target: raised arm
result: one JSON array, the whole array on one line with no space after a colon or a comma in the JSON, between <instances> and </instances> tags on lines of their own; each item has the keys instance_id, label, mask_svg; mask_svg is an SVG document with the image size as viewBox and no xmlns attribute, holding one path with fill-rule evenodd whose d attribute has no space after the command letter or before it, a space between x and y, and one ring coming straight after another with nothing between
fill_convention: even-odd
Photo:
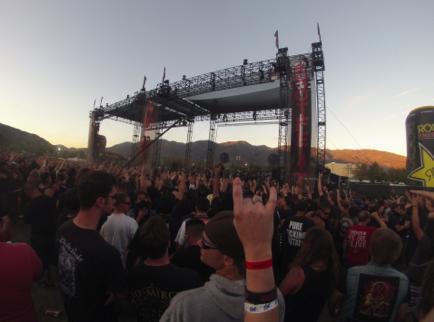
<instances>
[{"instance_id":1,"label":"raised arm","mask_svg":"<svg viewBox=\"0 0 434 322\"><path fill-rule=\"evenodd\" d=\"M418 212L418 207L420 200L421 196L414 195L412 199L411 198L412 208L412 228L418 240L421 240L423 236L423 231L420 226L420 220ZM432 202L431 200L427 200L427 202Z\"/></svg>"},{"instance_id":2,"label":"raised arm","mask_svg":"<svg viewBox=\"0 0 434 322\"><path fill-rule=\"evenodd\" d=\"M309 199L313 200L312 194L311 192L308 183L307 185L306 183L305 188L307 192L308 196Z\"/></svg>"},{"instance_id":3,"label":"raised arm","mask_svg":"<svg viewBox=\"0 0 434 322\"><path fill-rule=\"evenodd\" d=\"M220 177L221 165L218 166L218 167L214 169L214 174L213 191L213 199L215 198L219 198L220 196Z\"/></svg>"},{"instance_id":4,"label":"raised arm","mask_svg":"<svg viewBox=\"0 0 434 322\"><path fill-rule=\"evenodd\" d=\"M274 188L270 188L270 198L265 206L259 202L253 204L251 199L243 199L240 179L238 177L234 182L233 192L234 206L234 224L244 248L246 262L252 265L262 263L269 263L272 257L271 244L273 229L273 216L277 198L277 194ZM274 280L272 265L267 264L265 269L254 269L248 268L246 271L246 295L245 316L244 321L251 322L275 322L279 321L279 310L277 302L277 292ZM250 295L256 293L258 296L267 294L269 303L256 303L252 300L247 301ZM262 307L263 312L251 312L248 307Z\"/></svg>"},{"instance_id":5,"label":"raised arm","mask_svg":"<svg viewBox=\"0 0 434 322\"><path fill-rule=\"evenodd\" d=\"M371 217L375 219L376 219L379 224L381 228L387 228L387 226L383 220L379 216L377 212L375 212L371 214Z\"/></svg>"},{"instance_id":6,"label":"raised arm","mask_svg":"<svg viewBox=\"0 0 434 322\"><path fill-rule=\"evenodd\" d=\"M319 173L318 182L318 192L320 198L323 194L322 188L322 184L323 172L321 172Z\"/></svg>"}]
</instances>

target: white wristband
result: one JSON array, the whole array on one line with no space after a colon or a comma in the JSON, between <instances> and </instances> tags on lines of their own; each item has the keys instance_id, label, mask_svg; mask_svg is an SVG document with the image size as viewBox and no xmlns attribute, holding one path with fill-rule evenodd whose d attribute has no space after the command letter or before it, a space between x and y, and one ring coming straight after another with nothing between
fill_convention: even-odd
<instances>
[{"instance_id":1,"label":"white wristband","mask_svg":"<svg viewBox=\"0 0 434 322\"><path fill-rule=\"evenodd\" d=\"M248 302L244 302L244 307L245 311L252 313L263 313L273 309L278 306L278 299L275 300L269 303L261 304L252 304Z\"/></svg>"}]
</instances>

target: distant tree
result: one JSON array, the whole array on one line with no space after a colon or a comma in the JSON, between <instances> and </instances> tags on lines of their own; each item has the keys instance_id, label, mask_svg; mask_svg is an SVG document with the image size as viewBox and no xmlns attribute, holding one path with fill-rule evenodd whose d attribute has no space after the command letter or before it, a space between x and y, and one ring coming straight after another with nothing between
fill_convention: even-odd
<instances>
[{"instance_id":1,"label":"distant tree","mask_svg":"<svg viewBox=\"0 0 434 322\"><path fill-rule=\"evenodd\" d=\"M33 152L36 156L42 156L46 153L45 149L41 147L38 147L34 149Z\"/></svg>"},{"instance_id":2,"label":"distant tree","mask_svg":"<svg viewBox=\"0 0 434 322\"><path fill-rule=\"evenodd\" d=\"M20 147L21 150L25 150L25 151L29 150L28 144L22 140L18 141L15 144Z\"/></svg>"},{"instance_id":3,"label":"distant tree","mask_svg":"<svg viewBox=\"0 0 434 322\"><path fill-rule=\"evenodd\" d=\"M262 167L258 165L256 165L252 163L251 163L248 168L249 168L249 171L262 171Z\"/></svg>"},{"instance_id":4,"label":"distant tree","mask_svg":"<svg viewBox=\"0 0 434 322\"><path fill-rule=\"evenodd\" d=\"M20 152L22 151L21 147L16 144L11 144L13 145L8 146L7 150L11 152Z\"/></svg>"},{"instance_id":5,"label":"distant tree","mask_svg":"<svg viewBox=\"0 0 434 322\"><path fill-rule=\"evenodd\" d=\"M69 150L61 150L60 153L60 157L64 158L66 159L70 157L70 153Z\"/></svg>"},{"instance_id":6,"label":"distant tree","mask_svg":"<svg viewBox=\"0 0 434 322\"><path fill-rule=\"evenodd\" d=\"M387 175L383 169L384 168L381 168L377 162L375 162L369 167L368 174L368 178L371 182L378 181L382 181L386 180L386 177Z\"/></svg>"},{"instance_id":7,"label":"distant tree","mask_svg":"<svg viewBox=\"0 0 434 322\"><path fill-rule=\"evenodd\" d=\"M369 180L368 169L367 165L362 163L361 164L357 164L355 168L351 170L354 178L361 180Z\"/></svg>"},{"instance_id":8,"label":"distant tree","mask_svg":"<svg viewBox=\"0 0 434 322\"><path fill-rule=\"evenodd\" d=\"M391 168L388 170L387 177L388 181L393 182L406 182L408 174L408 172L406 168Z\"/></svg>"},{"instance_id":9,"label":"distant tree","mask_svg":"<svg viewBox=\"0 0 434 322\"><path fill-rule=\"evenodd\" d=\"M78 158L83 159L85 158L85 151L81 150L77 153Z\"/></svg>"}]
</instances>

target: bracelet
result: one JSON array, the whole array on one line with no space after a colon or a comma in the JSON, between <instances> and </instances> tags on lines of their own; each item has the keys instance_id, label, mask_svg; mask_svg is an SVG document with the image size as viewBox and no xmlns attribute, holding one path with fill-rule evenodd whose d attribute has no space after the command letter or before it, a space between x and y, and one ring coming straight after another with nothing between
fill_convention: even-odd
<instances>
[{"instance_id":1,"label":"bracelet","mask_svg":"<svg viewBox=\"0 0 434 322\"><path fill-rule=\"evenodd\" d=\"M268 303L256 305L257 304L253 304L246 302L244 302L244 308L246 312L255 313L263 313L271 310L277 307L278 305L278 301L276 298L275 300Z\"/></svg>"},{"instance_id":2,"label":"bracelet","mask_svg":"<svg viewBox=\"0 0 434 322\"><path fill-rule=\"evenodd\" d=\"M264 304L268 303L277 299L277 289L275 286L275 288L268 292L261 293L257 293L249 291L246 287L245 291L245 301L246 301L253 304Z\"/></svg>"},{"instance_id":3,"label":"bracelet","mask_svg":"<svg viewBox=\"0 0 434 322\"><path fill-rule=\"evenodd\" d=\"M246 269L255 270L265 269L271 267L272 267L272 259L269 259L269 260L258 262L250 262L246 261L245 263L246 265Z\"/></svg>"}]
</instances>

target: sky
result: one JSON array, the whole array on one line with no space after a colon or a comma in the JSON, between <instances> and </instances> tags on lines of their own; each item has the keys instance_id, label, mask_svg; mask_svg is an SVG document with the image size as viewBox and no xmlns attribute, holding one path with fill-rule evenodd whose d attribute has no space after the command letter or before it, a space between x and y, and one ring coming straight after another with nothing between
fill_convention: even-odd
<instances>
[{"instance_id":1,"label":"sky","mask_svg":"<svg viewBox=\"0 0 434 322\"><path fill-rule=\"evenodd\" d=\"M197 0L135 1L94 0L90 1L2 0L0 6L0 122L40 136L52 143L78 148L87 146L90 113L95 99L110 104L123 99L141 88L144 74L147 78L146 88L153 89L161 80L164 66L167 80L178 81L185 75L189 77L242 64L244 58L251 62L275 58L274 32L278 29L280 47L288 47L288 55L308 53L312 42L318 41L316 23L320 24L326 70L324 74L326 102L326 146L330 149L374 149L406 155L405 119L410 111L421 106L434 105L433 52L434 0L408 1L371 0L361 1L275 1L237 0L201 1ZM277 146L278 125L219 127L216 142L244 140L254 145ZM99 133L105 135L109 146L132 140L133 126L105 119ZM208 140L208 122L199 122L194 125L193 140ZM186 142L187 128L168 131L164 139Z\"/></svg>"}]
</instances>

